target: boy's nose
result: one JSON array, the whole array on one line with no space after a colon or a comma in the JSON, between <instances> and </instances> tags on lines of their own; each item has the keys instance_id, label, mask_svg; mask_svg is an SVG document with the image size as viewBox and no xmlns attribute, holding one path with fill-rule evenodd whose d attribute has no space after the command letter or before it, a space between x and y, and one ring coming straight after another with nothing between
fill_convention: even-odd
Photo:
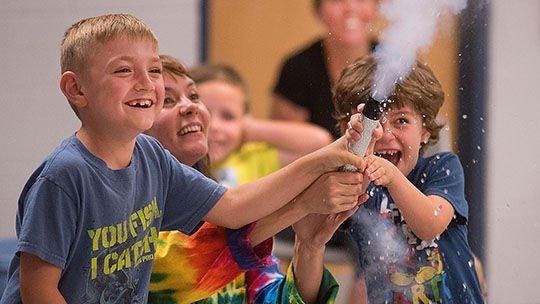
<instances>
[{"instance_id":1,"label":"boy's nose","mask_svg":"<svg viewBox=\"0 0 540 304\"><path fill-rule=\"evenodd\" d=\"M390 125L386 124L384 125L383 126L383 134L381 140L385 141L389 141L394 139L395 137L394 132L394 128Z\"/></svg>"},{"instance_id":2,"label":"boy's nose","mask_svg":"<svg viewBox=\"0 0 540 304\"><path fill-rule=\"evenodd\" d=\"M137 81L135 86L135 90L140 91L150 91L154 89L154 84L151 79L149 74L147 73L139 73L137 79L136 78Z\"/></svg>"}]
</instances>

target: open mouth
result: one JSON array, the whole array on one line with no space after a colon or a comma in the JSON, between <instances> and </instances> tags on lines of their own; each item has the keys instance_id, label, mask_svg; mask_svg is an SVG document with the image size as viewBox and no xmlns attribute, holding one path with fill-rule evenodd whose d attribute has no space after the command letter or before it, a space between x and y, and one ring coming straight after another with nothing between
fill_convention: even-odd
<instances>
[{"instance_id":1,"label":"open mouth","mask_svg":"<svg viewBox=\"0 0 540 304\"><path fill-rule=\"evenodd\" d=\"M189 125L182 128L178 133L181 136L192 133L194 133L202 131L202 126L198 124L191 124L193 125Z\"/></svg>"},{"instance_id":2,"label":"open mouth","mask_svg":"<svg viewBox=\"0 0 540 304\"><path fill-rule=\"evenodd\" d=\"M149 108L151 107L153 103L151 100L147 99L144 99L140 100L136 100L128 102L125 104L131 107L140 108Z\"/></svg>"},{"instance_id":3,"label":"open mouth","mask_svg":"<svg viewBox=\"0 0 540 304\"><path fill-rule=\"evenodd\" d=\"M379 157L383 158L389 161L396 166L401 158L401 152L397 150L380 150L382 151L378 151L374 152L375 155Z\"/></svg>"}]
</instances>

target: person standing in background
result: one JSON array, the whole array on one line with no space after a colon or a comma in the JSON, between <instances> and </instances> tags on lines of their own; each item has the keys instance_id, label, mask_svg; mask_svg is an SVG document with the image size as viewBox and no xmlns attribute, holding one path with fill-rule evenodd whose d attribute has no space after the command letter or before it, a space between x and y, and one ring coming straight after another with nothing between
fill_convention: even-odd
<instances>
[{"instance_id":1,"label":"person standing in background","mask_svg":"<svg viewBox=\"0 0 540 304\"><path fill-rule=\"evenodd\" d=\"M298 121L308 121L326 128L336 139L340 136L335 127L336 123L331 114L333 110L331 89L345 67L358 58L369 54L374 48L376 43L368 38L368 23L372 21L376 14L377 0L313 0L313 7L318 18L325 26L325 35L294 53L284 61L273 92L274 96L272 108L272 117L276 119Z\"/></svg>"}]
</instances>

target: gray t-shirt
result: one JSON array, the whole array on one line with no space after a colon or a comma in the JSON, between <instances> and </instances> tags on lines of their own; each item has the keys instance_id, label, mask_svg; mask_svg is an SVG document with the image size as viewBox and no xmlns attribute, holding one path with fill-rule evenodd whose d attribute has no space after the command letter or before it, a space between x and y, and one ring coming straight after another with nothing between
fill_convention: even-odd
<instances>
[{"instance_id":1,"label":"gray t-shirt","mask_svg":"<svg viewBox=\"0 0 540 304\"><path fill-rule=\"evenodd\" d=\"M203 218L227 190L195 170L180 163L154 139L145 135L138 135L130 166L120 170L110 170L103 161L89 152L74 135L62 143L33 174L25 186L19 200L17 219L18 251L30 253L62 269L62 274L58 287L68 303L146 303L152 264L159 230L179 230L188 234L195 231ZM0 303L20 303L19 271L20 261L18 252L11 262L7 286Z\"/></svg>"}]
</instances>

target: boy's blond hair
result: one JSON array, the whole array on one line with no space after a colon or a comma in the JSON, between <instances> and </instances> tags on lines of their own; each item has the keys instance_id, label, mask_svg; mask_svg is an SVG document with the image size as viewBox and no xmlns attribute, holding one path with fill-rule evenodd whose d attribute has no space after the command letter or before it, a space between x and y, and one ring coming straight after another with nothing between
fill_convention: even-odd
<instances>
[{"instance_id":1,"label":"boy's blond hair","mask_svg":"<svg viewBox=\"0 0 540 304\"><path fill-rule=\"evenodd\" d=\"M97 43L104 43L122 36L135 39L148 39L157 47L157 39L150 29L139 19L133 15L125 14L110 14L100 16L92 17L81 20L74 24L66 30L64 37L61 43L60 53L61 73L68 71L72 71L80 73L84 72L87 59L89 54Z\"/></svg>"},{"instance_id":2,"label":"boy's blond hair","mask_svg":"<svg viewBox=\"0 0 540 304\"><path fill-rule=\"evenodd\" d=\"M439 82L430 68L425 64L416 59L416 63L409 75L401 81L396 84L393 94L387 98L391 101L388 105L392 108L400 108L406 105L410 105L422 118L424 128L430 133L430 137L427 143L422 145L420 153L423 153L425 146L435 144L439 139L439 132L443 125L438 124L436 120L438 112L444 101L444 93ZM372 79L376 69L376 62L373 56L371 55L359 59L344 70L338 82L334 88L333 97L333 101L335 110L334 117L338 122L338 127L343 132L343 128L350 119L350 115L354 113L358 105L366 102L371 95Z\"/></svg>"}]
</instances>

